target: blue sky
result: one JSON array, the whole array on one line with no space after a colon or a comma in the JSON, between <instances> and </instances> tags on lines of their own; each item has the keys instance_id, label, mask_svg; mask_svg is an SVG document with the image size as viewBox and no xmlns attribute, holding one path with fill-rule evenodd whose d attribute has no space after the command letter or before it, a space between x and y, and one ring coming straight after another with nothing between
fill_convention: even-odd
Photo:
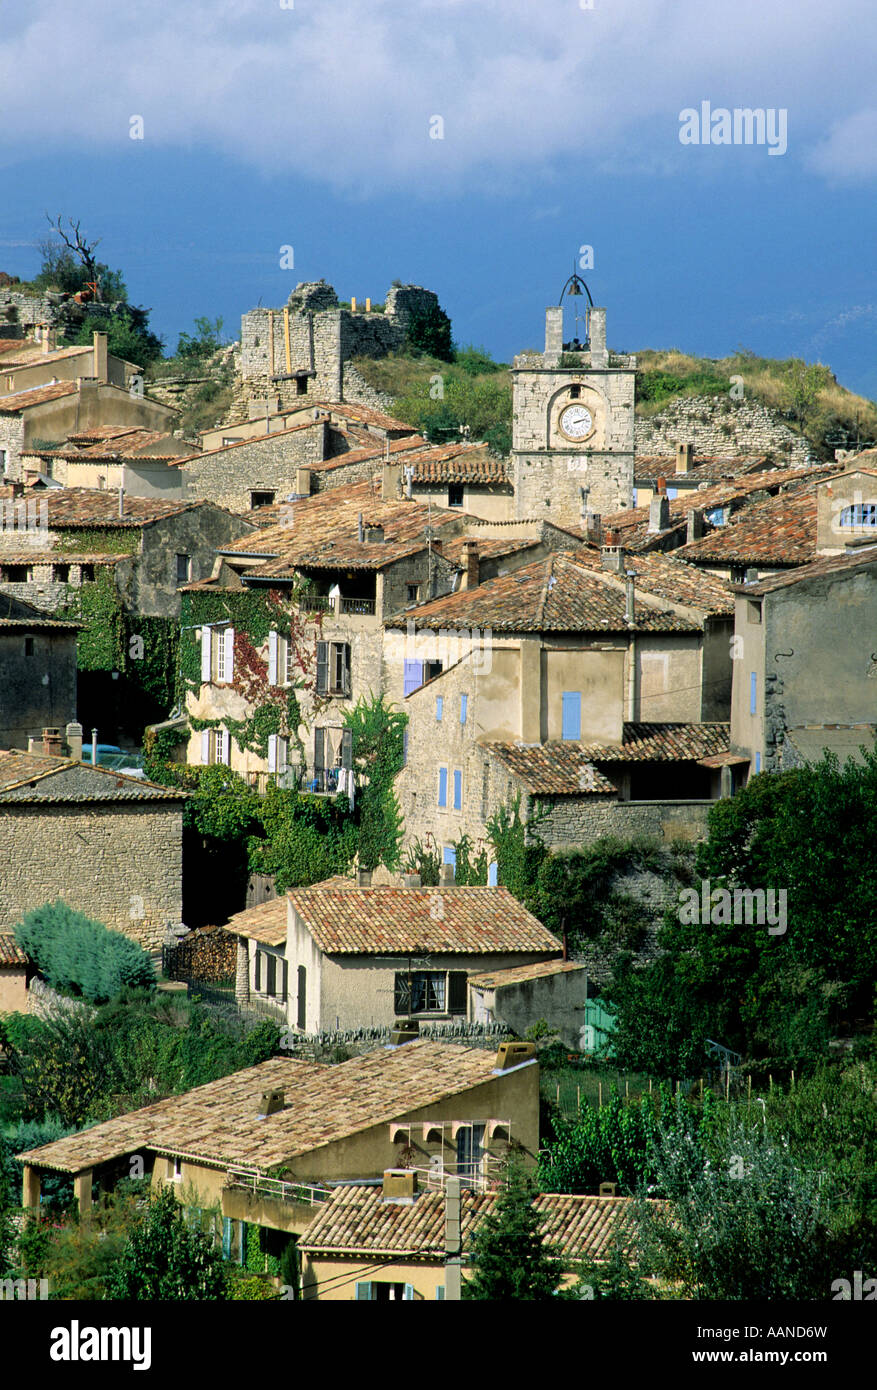
<instances>
[{"instance_id":1,"label":"blue sky","mask_svg":"<svg viewBox=\"0 0 877 1390\"><path fill-rule=\"evenodd\" d=\"M233 337L246 308L282 304L297 281L326 277L342 296L382 298L393 277L436 289L461 341L482 344L502 359L541 341L544 306L556 299L581 244L594 247L594 268L585 274L596 302L607 306L609 345L619 349L672 346L716 357L743 345L763 354L823 360L849 388L877 398L875 246L877 107L873 79L877 13L872 0L736 0L594 0L590 9L573 0L303 0L157 0L125 7L112 0L4 0L0 48L0 108L3 130L0 268L26 277L37 271L46 211L79 217L107 263L124 271L133 301L151 306L153 325L171 348L196 315L221 316ZM717 108L786 111L788 149L774 156L767 145L681 144L681 112ZM279 268L283 245L294 247L294 269ZM130 139L135 117L143 118L143 139Z\"/></svg>"}]
</instances>

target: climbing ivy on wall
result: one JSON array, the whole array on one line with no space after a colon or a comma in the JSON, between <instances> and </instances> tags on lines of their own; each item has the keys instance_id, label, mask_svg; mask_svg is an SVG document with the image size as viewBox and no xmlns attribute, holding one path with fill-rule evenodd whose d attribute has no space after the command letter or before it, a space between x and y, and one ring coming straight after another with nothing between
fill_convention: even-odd
<instances>
[{"instance_id":1,"label":"climbing ivy on wall","mask_svg":"<svg viewBox=\"0 0 877 1390\"><path fill-rule=\"evenodd\" d=\"M123 528L83 527L66 529L57 533L56 548L59 552L76 553L133 554L139 542L140 532L135 528Z\"/></svg>"},{"instance_id":2,"label":"climbing ivy on wall","mask_svg":"<svg viewBox=\"0 0 877 1390\"><path fill-rule=\"evenodd\" d=\"M365 781L361 788L358 805L359 837L357 855L359 867L371 871L381 863L391 870L399 866L403 824L393 781L403 765L403 737L407 716L391 708L381 695L367 700L361 697L355 707L344 716L345 727L351 731L353 764Z\"/></svg>"},{"instance_id":3,"label":"climbing ivy on wall","mask_svg":"<svg viewBox=\"0 0 877 1390\"><path fill-rule=\"evenodd\" d=\"M66 585L66 600L58 613L59 617L81 620L85 624L77 640L77 662L79 670L121 670L125 661L125 646L126 628L125 617L112 570L108 567L101 567L96 570L94 581L87 581L80 586Z\"/></svg>"}]
</instances>

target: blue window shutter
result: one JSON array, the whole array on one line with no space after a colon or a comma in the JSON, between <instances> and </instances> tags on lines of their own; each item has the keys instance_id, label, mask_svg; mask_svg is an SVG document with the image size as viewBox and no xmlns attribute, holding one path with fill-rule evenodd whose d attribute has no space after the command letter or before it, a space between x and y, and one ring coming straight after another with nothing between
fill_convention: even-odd
<instances>
[{"instance_id":1,"label":"blue window shutter","mask_svg":"<svg viewBox=\"0 0 877 1390\"><path fill-rule=\"evenodd\" d=\"M756 713L757 699L757 672L752 672L750 676L750 713L754 715Z\"/></svg>"},{"instance_id":2,"label":"blue window shutter","mask_svg":"<svg viewBox=\"0 0 877 1390\"><path fill-rule=\"evenodd\" d=\"M454 770L453 777L453 801L454 809L461 809L462 803L462 774L461 770Z\"/></svg>"},{"instance_id":3,"label":"blue window shutter","mask_svg":"<svg viewBox=\"0 0 877 1390\"><path fill-rule=\"evenodd\" d=\"M755 760L755 772L760 774L761 768L761 753L756 751Z\"/></svg>"},{"instance_id":4,"label":"blue window shutter","mask_svg":"<svg viewBox=\"0 0 877 1390\"><path fill-rule=\"evenodd\" d=\"M439 779L438 802L439 807L445 807L447 804L447 768L439 768Z\"/></svg>"},{"instance_id":5,"label":"blue window shutter","mask_svg":"<svg viewBox=\"0 0 877 1390\"><path fill-rule=\"evenodd\" d=\"M461 695L460 719L461 725L465 725L467 718L467 711L468 697L465 693Z\"/></svg>"},{"instance_id":6,"label":"blue window shutter","mask_svg":"<svg viewBox=\"0 0 877 1390\"><path fill-rule=\"evenodd\" d=\"M443 696L436 696L436 721L441 723L443 714Z\"/></svg>"},{"instance_id":7,"label":"blue window shutter","mask_svg":"<svg viewBox=\"0 0 877 1390\"><path fill-rule=\"evenodd\" d=\"M494 887L498 886L498 864L494 861L488 865L488 886Z\"/></svg>"},{"instance_id":8,"label":"blue window shutter","mask_svg":"<svg viewBox=\"0 0 877 1390\"><path fill-rule=\"evenodd\" d=\"M456 849L453 845L443 847L443 863L456 866Z\"/></svg>"},{"instance_id":9,"label":"blue window shutter","mask_svg":"<svg viewBox=\"0 0 877 1390\"><path fill-rule=\"evenodd\" d=\"M404 665L404 695L407 696L421 686L423 682L423 666L422 662L405 660Z\"/></svg>"},{"instance_id":10,"label":"blue window shutter","mask_svg":"<svg viewBox=\"0 0 877 1390\"><path fill-rule=\"evenodd\" d=\"M678 496L678 489L674 487L668 487L666 490L668 500L675 500Z\"/></svg>"},{"instance_id":11,"label":"blue window shutter","mask_svg":"<svg viewBox=\"0 0 877 1390\"><path fill-rule=\"evenodd\" d=\"M374 1299L373 1288L372 1283L368 1281L357 1281L355 1284L355 1301L364 1300L369 1301Z\"/></svg>"},{"instance_id":12,"label":"blue window shutter","mask_svg":"<svg viewBox=\"0 0 877 1390\"><path fill-rule=\"evenodd\" d=\"M222 1222L222 1257L227 1260L231 1258L233 1238L233 1222L231 1218L223 1217Z\"/></svg>"},{"instance_id":13,"label":"blue window shutter","mask_svg":"<svg viewBox=\"0 0 877 1390\"><path fill-rule=\"evenodd\" d=\"M436 1294L435 1292L436 1301L443 1301L445 1298L445 1286L439 1284L436 1288Z\"/></svg>"},{"instance_id":14,"label":"blue window shutter","mask_svg":"<svg viewBox=\"0 0 877 1390\"><path fill-rule=\"evenodd\" d=\"M563 692L562 697L562 740L579 740L581 736L581 692Z\"/></svg>"}]
</instances>

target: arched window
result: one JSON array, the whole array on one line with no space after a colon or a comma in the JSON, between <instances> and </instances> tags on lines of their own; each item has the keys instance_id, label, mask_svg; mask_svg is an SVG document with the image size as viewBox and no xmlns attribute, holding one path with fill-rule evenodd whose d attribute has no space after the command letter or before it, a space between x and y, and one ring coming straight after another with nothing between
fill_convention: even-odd
<instances>
[{"instance_id":1,"label":"arched window","mask_svg":"<svg viewBox=\"0 0 877 1390\"><path fill-rule=\"evenodd\" d=\"M865 503L857 503L841 510L839 521L839 527L844 528L877 528L877 502L869 502Z\"/></svg>"}]
</instances>

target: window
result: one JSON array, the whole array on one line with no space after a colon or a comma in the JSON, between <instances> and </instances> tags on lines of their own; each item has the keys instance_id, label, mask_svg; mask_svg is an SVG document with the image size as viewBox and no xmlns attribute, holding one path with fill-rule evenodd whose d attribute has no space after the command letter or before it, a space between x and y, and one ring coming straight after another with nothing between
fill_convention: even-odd
<instances>
[{"instance_id":1,"label":"window","mask_svg":"<svg viewBox=\"0 0 877 1390\"><path fill-rule=\"evenodd\" d=\"M488 864L488 886L494 887L498 886L498 865L495 861Z\"/></svg>"},{"instance_id":2,"label":"window","mask_svg":"<svg viewBox=\"0 0 877 1390\"><path fill-rule=\"evenodd\" d=\"M675 487L667 487L666 492L668 500L675 500L678 496L678 489Z\"/></svg>"},{"instance_id":3,"label":"window","mask_svg":"<svg viewBox=\"0 0 877 1390\"><path fill-rule=\"evenodd\" d=\"M276 735L269 735L267 753L268 773L281 773L288 767L288 761L289 741L287 737Z\"/></svg>"},{"instance_id":4,"label":"window","mask_svg":"<svg viewBox=\"0 0 877 1390\"><path fill-rule=\"evenodd\" d=\"M270 953L266 953L266 980L265 991L268 996L273 998L276 994L276 970L277 960L276 956Z\"/></svg>"},{"instance_id":5,"label":"window","mask_svg":"<svg viewBox=\"0 0 877 1390\"><path fill-rule=\"evenodd\" d=\"M411 694L423 684L423 662L404 660L403 690L405 696Z\"/></svg>"},{"instance_id":6,"label":"window","mask_svg":"<svg viewBox=\"0 0 877 1390\"><path fill-rule=\"evenodd\" d=\"M203 644L205 640L204 633L208 634L207 638L208 646L207 670L209 670L209 654L211 649L215 649L214 665L214 678L217 683L231 683L234 673L234 631L230 626L219 630L211 637L209 628L202 629L202 673L205 668Z\"/></svg>"},{"instance_id":7,"label":"window","mask_svg":"<svg viewBox=\"0 0 877 1390\"><path fill-rule=\"evenodd\" d=\"M405 1016L419 1013L438 1012L445 1012L447 992L447 972L414 971L416 972L397 972L395 976L394 1001L394 1011L397 1016Z\"/></svg>"},{"instance_id":8,"label":"window","mask_svg":"<svg viewBox=\"0 0 877 1390\"><path fill-rule=\"evenodd\" d=\"M380 1281L357 1281L355 1285L355 1300L376 1301L414 1301L415 1297L413 1285L403 1283L392 1283Z\"/></svg>"},{"instance_id":9,"label":"window","mask_svg":"<svg viewBox=\"0 0 877 1390\"><path fill-rule=\"evenodd\" d=\"M182 1160L178 1156L168 1160L171 1180L174 1182L182 1182Z\"/></svg>"},{"instance_id":10,"label":"window","mask_svg":"<svg viewBox=\"0 0 877 1390\"><path fill-rule=\"evenodd\" d=\"M80 569L80 583L93 582L95 575L94 566L90 564L83 564Z\"/></svg>"},{"instance_id":11,"label":"window","mask_svg":"<svg viewBox=\"0 0 877 1390\"><path fill-rule=\"evenodd\" d=\"M562 697L562 732L561 736L563 740L579 740L581 736L581 692L563 692Z\"/></svg>"},{"instance_id":12,"label":"window","mask_svg":"<svg viewBox=\"0 0 877 1390\"><path fill-rule=\"evenodd\" d=\"M326 642L317 642L317 670L316 693L349 697L351 692L350 671L350 647L348 643Z\"/></svg>"},{"instance_id":13,"label":"window","mask_svg":"<svg viewBox=\"0 0 877 1390\"><path fill-rule=\"evenodd\" d=\"M34 637L28 636L24 640L24 653L25 657L33 657L35 650Z\"/></svg>"},{"instance_id":14,"label":"window","mask_svg":"<svg viewBox=\"0 0 877 1390\"><path fill-rule=\"evenodd\" d=\"M460 769L455 769L453 775L453 809L460 810L462 806L462 773Z\"/></svg>"},{"instance_id":15,"label":"window","mask_svg":"<svg viewBox=\"0 0 877 1390\"><path fill-rule=\"evenodd\" d=\"M300 396L307 394L307 378L303 376L299 376L296 380L296 394Z\"/></svg>"},{"instance_id":16,"label":"window","mask_svg":"<svg viewBox=\"0 0 877 1390\"><path fill-rule=\"evenodd\" d=\"M407 599L408 603L415 603L418 601L419 593L419 586L415 584L409 584L407 587Z\"/></svg>"},{"instance_id":17,"label":"window","mask_svg":"<svg viewBox=\"0 0 877 1390\"><path fill-rule=\"evenodd\" d=\"M448 975L448 1013L464 1016L467 1012L467 971L450 971Z\"/></svg>"},{"instance_id":18,"label":"window","mask_svg":"<svg viewBox=\"0 0 877 1390\"><path fill-rule=\"evenodd\" d=\"M757 707L757 674L753 671L750 676L750 714L755 716Z\"/></svg>"},{"instance_id":19,"label":"window","mask_svg":"<svg viewBox=\"0 0 877 1390\"><path fill-rule=\"evenodd\" d=\"M569 399L579 399L581 395L581 386L576 384L569 387Z\"/></svg>"},{"instance_id":20,"label":"window","mask_svg":"<svg viewBox=\"0 0 877 1390\"><path fill-rule=\"evenodd\" d=\"M52 575L53 582L60 583L68 583L70 578L70 566L65 564L53 566Z\"/></svg>"},{"instance_id":21,"label":"window","mask_svg":"<svg viewBox=\"0 0 877 1390\"><path fill-rule=\"evenodd\" d=\"M447 768L439 768L439 775L438 800L438 807L447 807L447 793L448 775Z\"/></svg>"},{"instance_id":22,"label":"window","mask_svg":"<svg viewBox=\"0 0 877 1390\"><path fill-rule=\"evenodd\" d=\"M4 568L4 578L6 582L15 583L25 583L30 581L32 573L30 567L23 565L9 565Z\"/></svg>"},{"instance_id":23,"label":"window","mask_svg":"<svg viewBox=\"0 0 877 1390\"><path fill-rule=\"evenodd\" d=\"M436 721L441 723L443 715L443 696L436 696Z\"/></svg>"},{"instance_id":24,"label":"window","mask_svg":"<svg viewBox=\"0 0 877 1390\"><path fill-rule=\"evenodd\" d=\"M176 584L179 585L189 583L191 576L191 561L189 555L185 553L177 553L175 556L175 566Z\"/></svg>"},{"instance_id":25,"label":"window","mask_svg":"<svg viewBox=\"0 0 877 1390\"><path fill-rule=\"evenodd\" d=\"M424 681L429 681L433 679L441 673L443 669L443 664L439 661L429 661L424 664Z\"/></svg>"},{"instance_id":26,"label":"window","mask_svg":"<svg viewBox=\"0 0 877 1390\"><path fill-rule=\"evenodd\" d=\"M877 527L877 502L855 504L845 508L841 511L839 519L839 526L843 528L872 528Z\"/></svg>"},{"instance_id":27,"label":"window","mask_svg":"<svg viewBox=\"0 0 877 1390\"><path fill-rule=\"evenodd\" d=\"M753 600L748 600L747 603L748 618L751 624L760 624L762 620L762 608L760 602Z\"/></svg>"},{"instance_id":28,"label":"window","mask_svg":"<svg viewBox=\"0 0 877 1390\"><path fill-rule=\"evenodd\" d=\"M443 846L443 864L456 866L456 849L453 845Z\"/></svg>"},{"instance_id":29,"label":"window","mask_svg":"<svg viewBox=\"0 0 877 1390\"><path fill-rule=\"evenodd\" d=\"M707 511L703 514L705 519L715 526L723 526L726 522L726 513L724 507L718 507Z\"/></svg>"},{"instance_id":30,"label":"window","mask_svg":"<svg viewBox=\"0 0 877 1390\"><path fill-rule=\"evenodd\" d=\"M468 697L465 693L461 694L460 715L460 721L461 725L465 725L467 720L467 715Z\"/></svg>"},{"instance_id":31,"label":"window","mask_svg":"<svg viewBox=\"0 0 877 1390\"><path fill-rule=\"evenodd\" d=\"M7 451L4 449L0 449L0 468L5 475L7 468Z\"/></svg>"},{"instance_id":32,"label":"window","mask_svg":"<svg viewBox=\"0 0 877 1390\"><path fill-rule=\"evenodd\" d=\"M304 1030L306 1026L307 988L307 971L305 966L299 965L297 972L297 1025L300 1030Z\"/></svg>"},{"instance_id":33,"label":"window","mask_svg":"<svg viewBox=\"0 0 877 1390\"><path fill-rule=\"evenodd\" d=\"M255 509L259 507L270 505L274 503L276 494L274 491L250 491L250 509Z\"/></svg>"},{"instance_id":34,"label":"window","mask_svg":"<svg viewBox=\"0 0 877 1390\"><path fill-rule=\"evenodd\" d=\"M448 488L448 507L462 507L464 499L464 484L450 484Z\"/></svg>"},{"instance_id":35,"label":"window","mask_svg":"<svg viewBox=\"0 0 877 1390\"><path fill-rule=\"evenodd\" d=\"M760 774L761 768L761 753L756 751L755 760L755 772Z\"/></svg>"}]
</instances>

